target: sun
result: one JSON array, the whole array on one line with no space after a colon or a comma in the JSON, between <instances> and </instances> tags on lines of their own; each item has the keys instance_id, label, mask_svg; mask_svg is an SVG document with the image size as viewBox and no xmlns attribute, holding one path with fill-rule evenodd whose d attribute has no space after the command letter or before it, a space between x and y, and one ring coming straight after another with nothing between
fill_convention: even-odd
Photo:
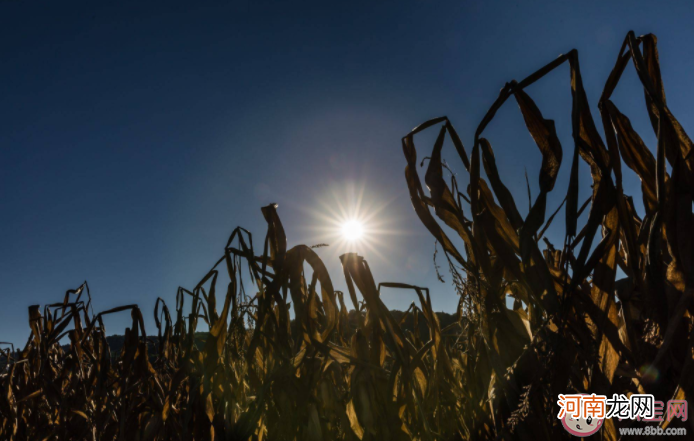
<instances>
[{"instance_id":1,"label":"sun","mask_svg":"<svg viewBox=\"0 0 694 441\"><path fill-rule=\"evenodd\" d=\"M406 234L397 227L399 221L388 212L390 205L396 198L382 199L372 192L366 193L367 183L365 178L359 181L342 182L328 186L324 191L324 196L317 199L317 205L300 207L316 222L306 223L303 242L316 244L315 248L321 253L333 255L325 259L332 259L347 253L355 253L384 262L389 263L388 251L392 245L389 236Z\"/></svg>"},{"instance_id":2,"label":"sun","mask_svg":"<svg viewBox=\"0 0 694 441\"><path fill-rule=\"evenodd\" d=\"M349 242L354 242L359 240L363 237L364 233L364 229L363 225L359 220L353 219L349 219L342 223L341 227L341 231L343 238Z\"/></svg>"}]
</instances>

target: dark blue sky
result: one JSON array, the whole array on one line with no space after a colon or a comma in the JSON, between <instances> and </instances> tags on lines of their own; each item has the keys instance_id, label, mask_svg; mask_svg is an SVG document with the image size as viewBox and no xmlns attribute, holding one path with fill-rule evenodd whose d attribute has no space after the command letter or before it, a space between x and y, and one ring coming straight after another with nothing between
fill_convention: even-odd
<instances>
[{"instance_id":1,"label":"dark blue sky","mask_svg":"<svg viewBox=\"0 0 694 441\"><path fill-rule=\"evenodd\" d=\"M492 1L424 2L149 2L34 2L17 0L0 2L0 310L0 340L24 343L28 335L27 305L59 301L67 290L88 279L97 311L132 302L142 305L150 334L155 331L151 314L158 295L172 306L177 286L192 288L221 254L228 235L237 224L251 229L260 244L266 228L259 207L276 201L291 244L325 242L321 230L332 206L352 206L351 192L364 190L363 210L373 212L387 204L373 219L382 231L378 254L365 252L378 281L402 281L431 287L435 310L453 310L457 301L452 286L436 281L432 260L433 241L413 212L405 186L400 138L421 121L444 114L450 117L469 150L474 129L507 80L520 79L572 47L578 49L589 101L594 108L627 30L657 34L668 103L685 128L692 128L694 92L690 84L694 63L694 7L686 2L593 1L509 2ZM502 176L520 202L526 200L524 172L526 167L536 196L540 155L526 131L515 103L509 102L485 133L493 144ZM571 150L569 70L565 66L528 90L546 116L556 120L566 157L547 209L553 210L565 194ZM654 140L632 66L614 99L652 148ZM338 288L344 287L337 255L345 251L331 247L320 250ZM393 308L405 309L414 298L410 293L385 292L384 301ZM129 320L126 314L107 321L108 333L121 333ZM463 168L448 146L448 158L462 182L468 181ZM419 158L429 154L432 138L418 137ZM636 193L638 180L628 171L625 184ZM561 229L549 234L556 244L564 237ZM582 193L588 194L585 166Z\"/></svg>"}]
</instances>

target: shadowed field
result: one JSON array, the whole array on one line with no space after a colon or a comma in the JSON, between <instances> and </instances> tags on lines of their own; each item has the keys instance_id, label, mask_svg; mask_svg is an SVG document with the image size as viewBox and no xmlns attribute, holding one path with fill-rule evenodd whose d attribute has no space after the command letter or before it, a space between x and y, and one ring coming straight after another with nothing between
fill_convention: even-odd
<instances>
[{"instance_id":1,"label":"shadowed field","mask_svg":"<svg viewBox=\"0 0 694 441\"><path fill-rule=\"evenodd\" d=\"M209 273L191 290L179 289L173 314L160 298L154 311L157 328L156 356L149 358L142 311L134 304L94 314L87 285L68 292L59 304L29 307L31 335L23 350L6 349L0 365L0 440L354 440L571 439L556 418L559 393L651 393L660 401L694 397L693 301L694 255L694 162L692 142L666 105L655 36L627 34L597 107L605 133L598 133L584 92L576 50L563 55L523 80L507 83L477 129L469 155L446 116L425 122L403 138L407 184L416 214L441 247L460 298L455 322L443 327L434 311L427 288L390 282L377 283L364 257L352 253L340 256L347 293L336 291L324 264L310 246L289 248L275 204L262 208L268 231L260 246L243 227L235 229ZM498 109L513 97L542 155L540 190L524 220L498 172L491 144L481 136ZM564 154L552 120L546 119L524 89L555 69L567 69L573 102L571 111L574 145L570 152L570 182L563 204L553 213L547 211L547 196L554 186ZM637 70L657 143L652 153L610 97L629 63ZM131 313L132 323L117 354L109 349L102 317L114 313ZM423 186L417 171L416 133L440 125L438 137L429 155ZM447 135L469 176L469 187L461 189L440 158ZM397 320L380 299L381 289L407 289L416 301ZM641 180L640 195L646 212L639 214L622 186L622 174L634 172ZM566 218L564 244L552 244L542 236L562 207ZM590 166L592 196L579 202L579 161ZM605 420L602 439L618 439L617 428L635 424L630 421ZM196 344L195 331L210 329L204 344ZM582 226L578 219L586 209L588 213ZM618 267L627 276L616 281ZM59 345L67 335L70 347ZM450 237L459 235L458 247ZM250 277L253 287L242 285Z\"/></svg>"}]
</instances>

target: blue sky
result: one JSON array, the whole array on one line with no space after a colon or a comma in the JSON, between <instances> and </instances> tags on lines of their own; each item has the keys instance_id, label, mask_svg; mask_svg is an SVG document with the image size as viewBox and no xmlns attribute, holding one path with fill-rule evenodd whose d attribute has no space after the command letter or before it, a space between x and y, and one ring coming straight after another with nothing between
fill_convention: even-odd
<instances>
[{"instance_id":1,"label":"blue sky","mask_svg":"<svg viewBox=\"0 0 694 441\"><path fill-rule=\"evenodd\" d=\"M694 62L694 6L685 2L552 1L548 2L284 2L32 2L0 1L0 305L0 340L23 344L28 336L27 306L61 300L66 290L89 281L96 311L131 303L141 304L149 333L155 332L151 315L156 298L163 297L172 308L177 286L192 288L222 252L227 237L238 224L251 230L260 244L266 228L259 207L276 201L290 244L327 242L321 231L337 206L353 207L354 194L363 193L362 211L375 213L379 253L363 250L378 281L399 281L431 287L435 310L454 310L457 301L448 276L444 285L436 280L432 259L433 241L412 211L405 183L400 138L421 121L447 114L469 150L476 126L507 80L520 79L572 47L579 50L583 79L598 126L597 101L627 30L657 34L668 104L685 128L692 127L694 94L690 80ZM519 201L526 201L525 169L536 197L540 158L514 102L508 102L485 133L493 145L502 177ZM566 158L547 208L553 211L565 194L571 153L569 71L566 65L527 90L546 116L555 119ZM613 98L652 149L655 141L632 66ZM344 251L333 246L318 250L325 260L337 289L344 288L338 257ZM391 308L405 309L415 298L408 292L384 292L383 299ZM122 333L130 318L125 314L107 320L108 333ZM449 145L445 155L463 183L468 179ZM420 158L429 153L433 140L431 134L417 137ZM627 171L626 191L637 195L638 179ZM588 173L582 168L582 195L588 195ZM550 231L549 239L561 244L563 229Z\"/></svg>"}]
</instances>

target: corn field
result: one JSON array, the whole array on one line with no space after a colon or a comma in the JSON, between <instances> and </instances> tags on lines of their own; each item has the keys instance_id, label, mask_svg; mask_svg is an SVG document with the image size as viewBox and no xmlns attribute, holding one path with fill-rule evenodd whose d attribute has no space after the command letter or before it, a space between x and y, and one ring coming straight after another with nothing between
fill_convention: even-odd
<instances>
[{"instance_id":1,"label":"corn field","mask_svg":"<svg viewBox=\"0 0 694 441\"><path fill-rule=\"evenodd\" d=\"M597 106L604 130L604 139L597 131L583 87L576 50L559 57L523 80L507 83L477 128L469 155L447 117L431 119L402 138L407 186L417 216L442 249L459 296L457 323L441 328L427 288L391 282L377 283L365 258L351 252L340 257L347 293L337 292L323 262L309 245L289 248L275 204L262 208L268 229L260 250L247 229L235 228L214 266L192 290L178 289L174 314L160 298L154 309L157 337L147 337L142 311L133 304L94 314L88 285L67 292L60 303L29 307L30 336L23 350L5 344L0 365L0 440L349 440L353 441L571 439L557 418L557 395L568 393L624 394L651 393L659 400L694 398L694 221L691 210L694 193L694 145L666 104L655 35L627 34ZM524 220L498 171L491 144L482 136L486 127L509 98L515 98L527 127L541 153L540 191ZM543 235L556 215L547 212L547 196L554 188L564 153L552 120L545 118L525 89L565 63L570 69L573 141L569 186L562 206L565 210L565 243L552 245ZM632 64L643 87L647 111L658 141L653 154L610 98L628 64ZM416 300L404 315L426 325L428 334L405 330L379 297L382 288L408 290ZM120 353L111 352L106 341L105 315L129 312L133 320ZM415 134L440 125L424 176L425 191L419 176ZM441 152L447 135L470 178L463 192L454 175L446 174ZM637 214L632 197L624 193L622 177L627 168L639 175L645 214ZM583 204L578 200L580 160L590 166L592 194ZM598 435L607 440L619 439L618 428L633 425L634 421L610 419ZM195 344L195 331L210 329L204 344ZM693 419L669 423L694 429ZM349 310L357 311L355 325L348 320ZM618 268L627 276L616 281Z\"/></svg>"}]
</instances>

